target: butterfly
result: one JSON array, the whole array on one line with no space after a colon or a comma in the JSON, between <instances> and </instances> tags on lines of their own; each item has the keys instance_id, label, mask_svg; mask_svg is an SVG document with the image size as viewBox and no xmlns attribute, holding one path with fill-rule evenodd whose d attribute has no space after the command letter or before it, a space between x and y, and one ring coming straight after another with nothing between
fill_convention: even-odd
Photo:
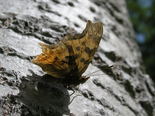
<instances>
[{"instance_id":1,"label":"butterfly","mask_svg":"<svg viewBox=\"0 0 155 116\"><path fill-rule=\"evenodd\" d=\"M103 24L100 22L93 23L89 20L88 19L86 26L86 27L81 34L68 34L60 41L57 44L53 45L49 45L42 43L40 43L41 49L42 47L42 52L41 54L36 56L32 61L35 64L41 67L43 71L47 72L47 74L48 74L55 78L62 79L64 84L69 85L77 85L84 82L90 78L88 77L82 76L82 75L85 71L92 60L95 53L99 45L100 41L102 37L103 31Z\"/></svg>"}]
</instances>

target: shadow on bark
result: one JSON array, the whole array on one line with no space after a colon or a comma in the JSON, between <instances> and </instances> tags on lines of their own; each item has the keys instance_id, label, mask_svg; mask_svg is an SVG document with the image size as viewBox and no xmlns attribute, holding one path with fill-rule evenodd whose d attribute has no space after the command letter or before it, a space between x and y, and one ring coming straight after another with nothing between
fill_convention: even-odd
<instances>
[{"instance_id":1,"label":"shadow on bark","mask_svg":"<svg viewBox=\"0 0 155 116\"><path fill-rule=\"evenodd\" d=\"M64 114L69 114L69 111L68 106L70 101L70 97L68 92L66 88L60 83L58 79L55 79L48 76L50 75L44 75L41 77L40 77L37 75L33 74L33 76L29 77L27 78L29 79L22 79L22 82L19 88L20 88L20 92L17 98L19 100L23 103L25 108L22 109L22 114L27 116L31 115L38 116L36 115L47 116L61 116ZM26 107L26 111L25 109ZM27 112L28 111L30 112Z\"/></svg>"}]
</instances>

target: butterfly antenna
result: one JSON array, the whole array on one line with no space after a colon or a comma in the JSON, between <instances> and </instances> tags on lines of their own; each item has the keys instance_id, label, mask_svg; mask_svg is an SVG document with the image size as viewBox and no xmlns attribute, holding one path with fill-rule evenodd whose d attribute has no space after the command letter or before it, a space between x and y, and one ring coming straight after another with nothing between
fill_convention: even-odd
<instances>
[{"instance_id":1,"label":"butterfly antenna","mask_svg":"<svg viewBox=\"0 0 155 116\"><path fill-rule=\"evenodd\" d=\"M93 76L97 76L106 75L104 74L98 74L94 75L90 75Z\"/></svg>"},{"instance_id":2,"label":"butterfly antenna","mask_svg":"<svg viewBox=\"0 0 155 116\"><path fill-rule=\"evenodd\" d=\"M76 97L81 96L83 96L79 94L79 95L74 96L70 102L69 104L71 104Z\"/></svg>"},{"instance_id":3,"label":"butterfly antenna","mask_svg":"<svg viewBox=\"0 0 155 116\"><path fill-rule=\"evenodd\" d=\"M90 76L95 73L99 72L101 70L97 70L95 71L90 73L85 76Z\"/></svg>"},{"instance_id":4,"label":"butterfly antenna","mask_svg":"<svg viewBox=\"0 0 155 116\"><path fill-rule=\"evenodd\" d=\"M75 92L75 90L73 89L69 89L73 92L68 96L72 96Z\"/></svg>"}]
</instances>

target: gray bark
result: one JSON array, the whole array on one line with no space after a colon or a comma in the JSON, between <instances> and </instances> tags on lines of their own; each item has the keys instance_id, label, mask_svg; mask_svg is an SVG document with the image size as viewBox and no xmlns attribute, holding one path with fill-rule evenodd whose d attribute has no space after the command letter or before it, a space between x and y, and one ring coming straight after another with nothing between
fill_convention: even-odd
<instances>
[{"instance_id":1,"label":"gray bark","mask_svg":"<svg viewBox=\"0 0 155 116\"><path fill-rule=\"evenodd\" d=\"M135 41L135 37L126 7L125 0L46 0L0 0L0 116L59 116L64 115L87 116L155 116L155 88L154 84L142 66L141 53ZM79 85L76 89L75 93L71 96L72 91L68 90L60 83L53 79L50 79L41 69L41 68L31 63L32 57L41 53L41 49L38 44L40 42L51 44L55 44L60 39L67 33L73 30L80 32L85 28L86 20L99 21L104 22L104 33L98 49L93 60L84 75L88 74L91 72L98 71L97 73L90 75L90 79L86 83Z\"/></svg>"}]
</instances>

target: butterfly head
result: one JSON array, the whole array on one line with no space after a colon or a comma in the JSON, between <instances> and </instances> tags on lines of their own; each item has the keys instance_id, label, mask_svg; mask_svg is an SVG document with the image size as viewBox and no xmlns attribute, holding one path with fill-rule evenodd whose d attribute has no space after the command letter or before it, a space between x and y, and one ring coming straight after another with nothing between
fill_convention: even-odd
<instances>
[{"instance_id":1,"label":"butterfly head","mask_svg":"<svg viewBox=\"0 0 155 116\"><path fill-rule=\"evenodd\" d=\"M68 77L64 78L63 83L68 86L77 86L77 85L85 83L90 77L83 76L79 77L73 76L75 77Z\"/></svg>"}]
</instances>

